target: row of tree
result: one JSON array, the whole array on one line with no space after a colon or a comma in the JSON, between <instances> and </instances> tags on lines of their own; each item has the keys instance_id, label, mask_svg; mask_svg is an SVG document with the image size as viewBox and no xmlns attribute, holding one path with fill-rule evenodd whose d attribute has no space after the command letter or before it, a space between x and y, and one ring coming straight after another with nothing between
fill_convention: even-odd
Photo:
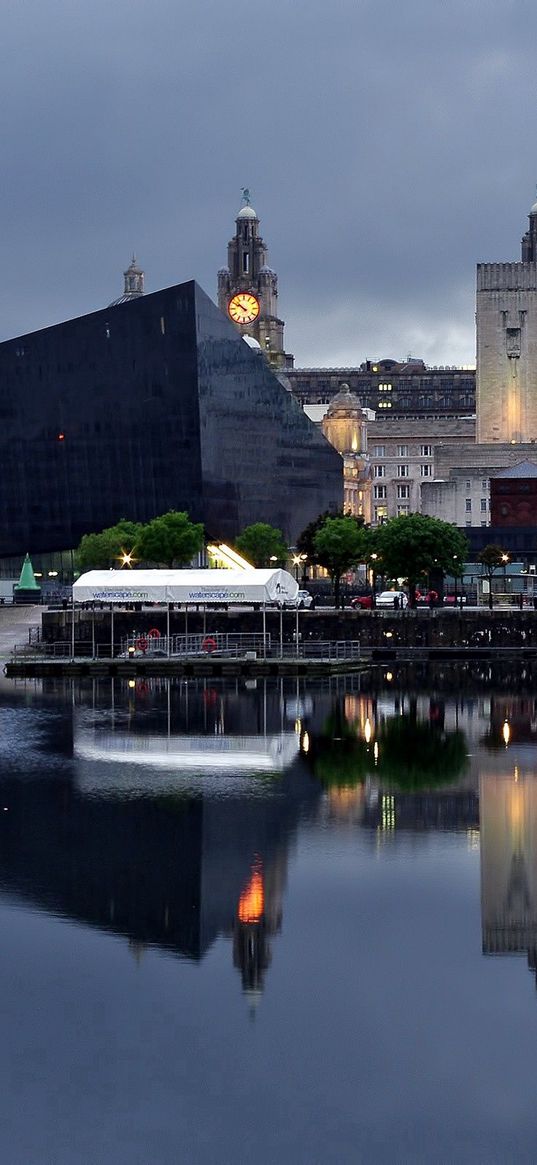
<instances>
[{"instance_id":1,"label":"row of tree","mask_svg":"<svg viewBox=\"0 0 537 1165\"><path fill-rule=\"evenodd\" d=\"M326 511L304 530L297 541L297 550L309 564L324 566L333 581L336 606L338 606L341 575L361 562L386 579L402 578L408 581L410 604L414 603L416 589L434 573L460 577L468 554L468 544L465 537L455 526L425 515L413 514L394 518L374 530L366 526L362 519ZM192 522L186 512L171 511L145 524L122 521L98 534L88 534L82 538L77 554L78 570L140 563L171 567L187 565L204 546L204 529L202 524ZM236 538L235 546L254 566L285 565L290 553L281 531L266 523L253 523Z\"/></svg>"},{"instance_id":2,"label":"row of tree","mask_svg":"<svg viewBox=\"0 0 537 1165\"><path fill-rule=\"evenodd\" d=\"M447 574L453 577L460 577L468 554L468 540L454 525L417 513L394 518L374 530L366 526L362 520L347 516L324 514L306 528L297 543L299 551L308 555L309 560L326 568L333 580L336 606L339 606L339 585L342 574L358 563L364 563L374 572L389 580L404 579L408 582L410 605L414 605L418 585L428 584L429 576Z\"/></svg>"},{"instance_id":3,"label":"row of tree","mask_svg":"<svg viewBox=\"0 0 537 1165\"><path fill-rule=\"evenodd\" d=\"M88 534L83 537L76 553L77 568L81 571L125 565L130 566L142 562L167 567L188 565L204 546L205 537L203 524L190 521L188 513L181 511L171 511L144 524L123 520L99 533Z\"/></svg>"}]
</instances>

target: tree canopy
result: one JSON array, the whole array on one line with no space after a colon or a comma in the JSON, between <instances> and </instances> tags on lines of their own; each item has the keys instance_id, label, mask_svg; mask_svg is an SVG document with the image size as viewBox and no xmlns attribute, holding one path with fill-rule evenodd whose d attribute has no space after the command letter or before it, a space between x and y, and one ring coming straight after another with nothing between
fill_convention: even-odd
<instances>
[{"instance_id":1,"label":"tree canopy","mask_svg":"<svg viewBox=\"0 0 537 1165\"><path fill-rule=\"evenodd\" d=\"M124 555L132 555L132 563L143 561L167 566L188 564L203 546L204 538L204 525L192 523L187 513L171 511L144 524L123 520L116 525L100 532L84 535L76 553L77 568L81 571L125 565Z\"/></svg>"},{"instance_id":2,"label":"tree canopy","mask_svg":"<svg viewBox=\"0 0 537 1165\"><path fill-rule=\"evenodd\" d=\"M139 555L145 561L171 567L175 565L184 566L191 562L192 558L202 549L204 542L204 526L200 523L193 523L186 511L171 511L154 519L142 527L139 543Z\"/></svg>"},{"instance_id":3,"label":"tree canopy","mask_svg":"<svg viewBox=\"0 0 537 1165\"><path fill-rule=\"evenodd\" d=\"M309 523L298 537L296 543L296 548L299 554L306 554L308 561L312 564L320 564L314 542L315 536L324 525L327 519L346 517L350 516L341 511L327 510L318 515L316 518ZM364 527L364 519L361 517L353 517L353 520L359 529Z\"/></svg>"},{"instance_id":4,"label":"tree canopy","mask_svg":"<svg viewBox=\"0 0 537 1165\"><path fill-rule=\"evenodd\" d=\"M340 578L342 574L352 566L366 558L369 551L369 533L363 526L359 526L353 517L327 517L314 536L313 543L318 563L327 569L334 584L335 606L339 607Z\"/></svg>"},{"instance_id":5,"label":"tree canopy","mask_svg":"<svg viewBox=\"0 0 537 1165\"><path fill-rule=\"evenodd\" d=\"M257 522L245 528L235 541L235 548L255 567L268 567L277 563L271 563L271 559L276 560L279 565L283 565L287 559L288 549L281 531L267 523Z\"/></svg>"},{"instance_id":6,"label":"tree canopy","mask_svg":"<svg viewBox=\"0 0 537 1165\"><path fill-rule=\"evenodd\" d=\"M454 526L439 519L415 513L391 519L374 532L375 548L378 554L378 571L388 578L408 578L411 603L413 602L417 583L434 571L441 571L452 576L461 576L468 553L468 542L465 536Z\"/></svg>"},{"instance_id":7,"label":"tree canopy","mask_svg":"<svg viewBox=\"0 0 537 1165\"><path fill-rule=\"evenodd\" d=\"M126 520L122 520L114 526L105 529L101 532L84 535L76 553L76 562L79 570L83 571L93 568L108 568L112 566L118 567L121 563L123 553L128 554L132 551L136 552L142 529L142 524Z\"/></svg>"}]
</instances>

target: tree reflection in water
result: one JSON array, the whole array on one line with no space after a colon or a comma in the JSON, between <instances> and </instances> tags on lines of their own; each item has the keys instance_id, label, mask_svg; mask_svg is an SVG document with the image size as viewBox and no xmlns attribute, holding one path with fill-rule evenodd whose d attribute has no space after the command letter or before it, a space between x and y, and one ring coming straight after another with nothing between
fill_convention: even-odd
<instances>
[{"instance_id":1,"label":"tree reflection in water","mask_svg":"<svg viewBox=\"0 0 537 1165\"><path fill-rule=\"evenodd\" d=\"M411 701L409 712L387 718L382 724L376 736L373 732L367 740L358 735L357 727L346 718L342 700L337 700L319 735L310 734L308 755L316 778L327 787L353 787L371 777L380 782L410 790L455 783L462 775L467 765L467 744L465 734L460 729L446 730L442 721L418 719L415 701Z\"/></svg>"}]
</instances>

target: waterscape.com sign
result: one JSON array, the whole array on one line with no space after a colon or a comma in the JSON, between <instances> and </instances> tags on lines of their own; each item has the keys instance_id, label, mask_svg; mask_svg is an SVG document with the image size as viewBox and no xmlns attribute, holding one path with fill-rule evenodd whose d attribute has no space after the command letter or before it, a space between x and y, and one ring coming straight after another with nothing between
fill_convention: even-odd
<instances>
[{"instance_id":1,"label":"waterscape.com sign","mask_svg":"<svg viewBox=\"0 0 537 1165\"><path fill-rule=\"evenodd\" d=\"M213 601L246 601L246 595L244 591L218 590L210 589L212 590L204 589L203 590L191 591L188 596L189 601L202 601L206 600Z\"/></svg>"},{"instance_id":2,"label":"waterscape.com sign","mask_svg":"<svg viewBox=\"0 0 537 1165\"><path fill-rule=\"evenodd\" d=\"M123 590L117 590L93 591L93 599L100 601L125 601L129 602L136 601L143 601L149 599L149 593L146 589L145 591Z\"/></svg>"}]
</instances>

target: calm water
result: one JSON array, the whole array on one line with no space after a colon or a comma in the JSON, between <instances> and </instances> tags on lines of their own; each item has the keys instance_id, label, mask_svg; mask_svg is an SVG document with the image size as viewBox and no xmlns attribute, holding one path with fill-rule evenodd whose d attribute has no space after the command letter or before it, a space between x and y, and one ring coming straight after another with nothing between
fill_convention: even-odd
<instances>
[{"instance_id":1,"label":"calm water","mask_svg":"<svg viewBox=\"0 0 537 1165\"><path fill-rule=\"evenodd\" d=\"M433 673L383 672L318 684L165 682L3 683L0 690L0 1160L8 1165L227 1163L534 1162L537 1119L537 703L533 674L477 667Z\"/></svg>"}]
</instances>

